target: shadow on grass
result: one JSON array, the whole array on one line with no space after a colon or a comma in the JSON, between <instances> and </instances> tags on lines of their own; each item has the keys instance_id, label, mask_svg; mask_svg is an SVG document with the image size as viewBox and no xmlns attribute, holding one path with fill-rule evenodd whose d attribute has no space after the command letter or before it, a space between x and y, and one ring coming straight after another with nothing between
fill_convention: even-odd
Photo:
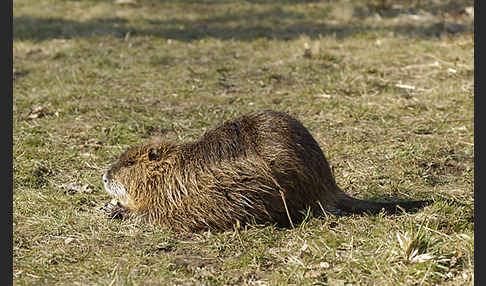
<instances>
[{"instance_id":1,"label":"shadow on grass","mask_svg":"<svg viewBox=\"0 0 486 286\"><path fill-rule=\"evenodd\" d=\"M237 13L227 13L210 17L204 16L195 20L175 17L170 19L164 20L137 19L137 24L143 27L132 25L127 19L119 18L101 18L88 21L78 21L59 18L45 18L26 16L13 16L13 40L25 40L42 41L56 38L60 39L79 38L95 36L106 36L123 37L128 33L134 36L144 35L184 41L190 41L208 38L227 40L231 39L243 41L252 41L260 38L282 40L291 40L305 35L313 39L332 35L338 38L345 38L361 33L373 31L386 34L391 32L400 35L423 38L437 37L444 33L453 34L459 34L473 31L472 25L462 24L452 24L448 26L441 22L419 26L410 24L404 24L385 27L367 26L358 21L353 24L332 24L314 21L305 13L301 13L284 11L279 7L264 12L244 11ZM317 11L319 19L324 19L328 16L329 10Z\"/></svg>"}]
</instances>

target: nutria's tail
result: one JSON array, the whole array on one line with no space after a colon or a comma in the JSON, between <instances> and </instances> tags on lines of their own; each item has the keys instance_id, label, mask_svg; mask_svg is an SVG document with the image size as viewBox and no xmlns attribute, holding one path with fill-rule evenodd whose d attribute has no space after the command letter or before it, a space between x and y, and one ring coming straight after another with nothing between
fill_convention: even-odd
<instances>
[{"instance_id":1,"label":"nutria's tail","mask_svg":"<svg viewBox=\"0 0 486 286\"><path fill-rule=\"evenodd\" d=\"M406 211L408 211L421 208L432 203L432 200L420 200L397 202L375 202L357 199L351 197L342 192L337 201L337 207L341 210L346 212L358 214L363 213L368 213L375 214L381 212L382 210L386 213L390 214L397 213L402 208Z\"/></svg>"}]
</instances>

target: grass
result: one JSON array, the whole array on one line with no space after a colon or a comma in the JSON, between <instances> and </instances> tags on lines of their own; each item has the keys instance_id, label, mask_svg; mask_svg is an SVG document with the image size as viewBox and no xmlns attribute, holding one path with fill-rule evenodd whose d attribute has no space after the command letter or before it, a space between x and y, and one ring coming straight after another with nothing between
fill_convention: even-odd
<instances>
[{"instance_id":1,"label":"grass","mask_svg":"<svg viewBox=\"0 0 486 286\"><path fill-rule=\"evenodd\" d=\"M137 0L125 5L110 1L33 1L14 0L13 31L13 172L13 276L15 285L458 285L472 285L474 280L473 117L473 20L463 9L473 5L473 1L242 1ZM179 141L192 140L217 123L255 109L274 109L288 112L299 118L318 141L332 165L338 184L353 196L370 199L403 198L436 200L434 204L414 214L311 218L292 229L279 229L271 225L237 228L232 231L179 234L129 221L108 220L100 209L110 198L102 189L101 174L126 147L160 136ZM66 183L89 187L66 188Z\"/></svg>"}]
</instances>

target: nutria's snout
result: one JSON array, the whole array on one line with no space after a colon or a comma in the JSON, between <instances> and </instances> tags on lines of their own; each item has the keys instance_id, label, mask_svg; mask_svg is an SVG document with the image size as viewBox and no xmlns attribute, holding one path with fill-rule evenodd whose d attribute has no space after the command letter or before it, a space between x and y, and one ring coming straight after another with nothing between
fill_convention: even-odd
<instances>
[{"instance_id":1,"label":"nutria's snout","mask_svg":"<svg viewBox=\"0 0 486 286\"><path fill-rule=\"evenodd\" d=\"M105 191L114 197L118 197L123 194L125 193L123 186L122 186L118 183L114 181L113 180L110 170L108 170L102 175L102 179Z\"/></svg>"}]
</instances>

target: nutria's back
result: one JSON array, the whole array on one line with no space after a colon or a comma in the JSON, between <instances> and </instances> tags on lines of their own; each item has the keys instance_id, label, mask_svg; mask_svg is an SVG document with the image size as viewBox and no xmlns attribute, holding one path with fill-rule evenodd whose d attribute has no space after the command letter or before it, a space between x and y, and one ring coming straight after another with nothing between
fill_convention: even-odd
<instances>
[{"instance_id":1,"label":"nutria's back","mask_svg":"<svg viewBox=\"0 0 486 286\"><path fill-rule=\"evenodd\" d=\"M349 198L336 184L328 163L318 144L307 130L299 121L285 113L267 110L249 113L206 132L197 141L181 144L162 142L133 147L126 151L104 176L105 188L114 198L118 199L123 207L138 217L143 217L154 223L171 227L177 230L196 230L211 227L221 229L230 228L237 221L262 223L266 222L288 225L300 221L307 207L315 214L320 214L324 211L334 212L340 209L356 212L376 211L382 208L391 210L396 207L396 203L375 203ZM406 208L421 207L425 202L401 203Z\"/></svg>"}]
</instances>

